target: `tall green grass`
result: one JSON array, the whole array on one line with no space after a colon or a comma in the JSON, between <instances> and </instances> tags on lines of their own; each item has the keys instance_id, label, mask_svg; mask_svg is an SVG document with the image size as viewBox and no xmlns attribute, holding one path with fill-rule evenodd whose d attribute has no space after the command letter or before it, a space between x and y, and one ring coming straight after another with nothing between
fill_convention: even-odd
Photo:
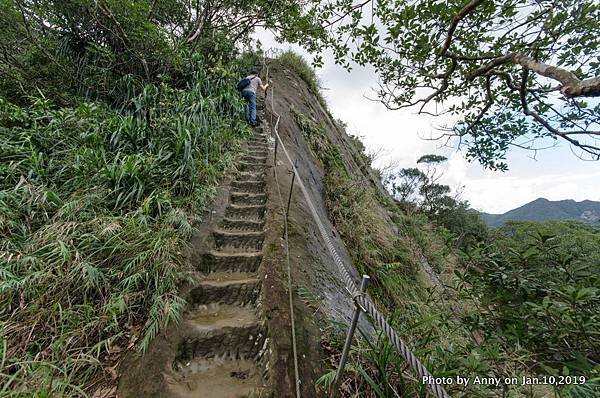
<instances>
[{"instance_id":1,"label":"tall green grass","mask_svg":"<svg viewBox=\"0 0 600 398\"><path fill-rule=\"evenodd\" d=\"M30 107L17 106L0 97L0 396L77 396L92 392L125 350L133 348L143 351L162 328L179 319L186 303L177 290L193 277L186 256L186 244L200 213L213 193L223 171L229 167L240 142L250 131L245 127L243 104L234 89L237 78L232 67L207 69L196 56L189 74L187 87L175 88L165 83L138 87L130 76L122 77L117 110L102 103L82 103L75 107L58 109L39 92L30 99Z\"/></svg>"}]
</instances>

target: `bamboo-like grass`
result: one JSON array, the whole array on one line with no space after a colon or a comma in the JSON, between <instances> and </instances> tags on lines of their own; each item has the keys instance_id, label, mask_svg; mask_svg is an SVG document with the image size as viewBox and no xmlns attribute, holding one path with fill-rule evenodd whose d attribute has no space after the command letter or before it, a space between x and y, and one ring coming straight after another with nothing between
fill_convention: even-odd
<instances>
[{"instance_id":1,"label":"bamboo-like grass","mask_svg":"<svg viewBox=\"0 0 600 398\"><path fill-rule=\"evenodd\" d=\"M126 349L135 347L143 352L160 330L179 319L186 304L177 291L192 276L184 249L193 231L193 223L213 193L223 171L232 166L233 155L249 132L244 122L244 106L235 90L235 75L229 70L208 71L198 63L186 88L178 89L165 84L136 87L134 79L127 76L118 81L120 103L116 108L100 103L83 103L75 107L57 110L49 100L38 94L29 107L20 107L0 99L0 396L82 396L94 392L102 378L112 374L109 368Z\"/></svg>"}]
</instances>

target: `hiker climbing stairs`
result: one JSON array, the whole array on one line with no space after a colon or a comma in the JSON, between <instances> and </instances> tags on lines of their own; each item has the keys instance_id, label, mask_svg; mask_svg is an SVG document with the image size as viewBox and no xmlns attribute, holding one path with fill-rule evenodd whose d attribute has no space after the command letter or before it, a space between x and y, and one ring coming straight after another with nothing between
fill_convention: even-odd
<instances>
[{"instance_id":1,"label":"hiker climbing stairs","mask_svg":"<svg viewBox=\"0 0 600 398\"><path fill-rule=\"evenodd\" d=\"M261 285L257 275L262 258L267 195L265 182L266 162L268 151L268 139L259 126L254 135L248 142L247 151L239 163L240 172L230 186L229 202L222 219L212 233L212 248L202 255L196 267L202 276L199 283L191 291L189 297L193 307L185 318L183 328L185 332L178 345L176 362L172 365L176 375L169 387L170 396L183 397L222 398L245 397L249 398L269 396L266 377L266 360L267 338L258 303Z\"/></svg>"}]
</instances>

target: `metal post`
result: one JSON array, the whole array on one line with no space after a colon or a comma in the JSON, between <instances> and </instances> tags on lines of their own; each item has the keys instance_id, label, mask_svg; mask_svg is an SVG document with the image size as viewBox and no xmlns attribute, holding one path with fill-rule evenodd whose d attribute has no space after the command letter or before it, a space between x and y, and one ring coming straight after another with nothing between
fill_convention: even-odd
<instances>
[{"instance_id":1,"label":"metal post","mask_svg":"<svg viewBox=\"0 0 600 398\"><path fill-rule=\"evenodd\" d=\"M273 90L271 87L271 104L270 121L270 125L272 129L271 132L271 136L275 138L275 134L273 130L274 126L273 121L274 113L273 94Z\"/></svg>"},{"instance_id":2,"label":"metal post","mask_svg":"<svg viewBox=\"0 0 600 398\"><path fill-rule=\"evenodd\" d=\"M271 136L275 138L275 134L274 129L275 127L273 123L274 110L273 99L274 92L272 87L270 87L270 91L269 89L271 95L270 102L270 120L271 132ZM270 86L270 83L267 78L267 82ZM267 91L267 99L269 93Z\"/></svg>"},{"instance_id":3,"label":"metal post","mask_svg":"<svg viewBox=\"0 0 600 398\"><path fill-rule=\"evenodd\" d=\"M293 175L292 174L292 179L290 187L286 209L285 217L286 223L288 218L290 205L294 184L296 176L296 173L298 161L296 160L294 163L292 171Z\"/></svg>"},{"instance_id":4,"label":"metal post","mask_svg":"<svg viewBox=\"0 0 600 398\"><path fill-rule=\"evenodd\" d=\"M288 198L286 209L285 218L287 219L288 217L291 199L294 185L296 174L295 172L292 172L292 179L290 188Z\"/></svg>"},{"instance_id":5,"label":"metal post","mask_svg":"<svg viewBox=\"0 0 600 398\"><path fill-rule=\"evenodd\" d=\"M332 387L331 398L336 398L338 394L342 376L347 360L353 338L359 317L362 308L355 303L355 309L351 323L346 338L339 365L337 370L335 379ZM360 287L360 292L363 293L365 292L370 278L368 275L363 275Z\"/></svg>"},{"instance_id":6,"label":"metal post","mask_svg":"<svg viewBox=\"0 0 600 398\"><path fill-rule=\"evenodd\" d=\"M291 184L290 187L287 203L285 215L285 221L287 226L288 214L289 216L289 211L291 200L292 195L295 181L296 175L295 171L293 171ZM284 233L285 235L285 230Z\"/></svg>"},{"instance_id":7,"label":"metal post","mask_svg":"<svg viewBox=\"0 0 600 398\"><path fill-rule=\"evenodd\" d=\"M274 155L274 161L273 163L275 169L277 166L277 160L278 142L279 142L276 138L275 142ZM276 170L275 171L276 173Z\"/></svg>"}]
</instances>

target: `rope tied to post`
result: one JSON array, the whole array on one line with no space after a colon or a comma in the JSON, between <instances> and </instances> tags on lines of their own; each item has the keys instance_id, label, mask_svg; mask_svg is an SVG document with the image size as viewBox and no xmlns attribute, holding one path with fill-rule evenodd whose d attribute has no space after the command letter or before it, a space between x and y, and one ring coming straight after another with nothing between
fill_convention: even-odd
<instances>
[{"instance_id":1,"label":"rope tied to post","mask_svg":"<svg viewBox=\"0 0 600 398\"><path fill-rule=\"evenodd\" d=\"M361 305L359 301L360 298L362 297L366 297L366 292L360 292L359 290L359 292L352 294L352 299L356 306L360 307L360 308L363 312L367 313L367 311L364 306Z\"/></svg>"}]
</instances>

